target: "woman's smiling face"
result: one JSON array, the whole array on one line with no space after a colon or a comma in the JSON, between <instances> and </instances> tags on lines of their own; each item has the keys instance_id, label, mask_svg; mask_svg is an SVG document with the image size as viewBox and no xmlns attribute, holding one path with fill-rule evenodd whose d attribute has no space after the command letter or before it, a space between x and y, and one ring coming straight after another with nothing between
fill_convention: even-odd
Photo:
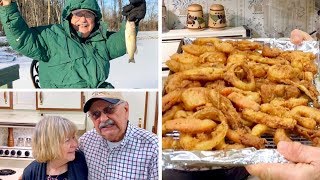
<instances>
[{"instance_id":1,"label":"woman's smiling face","mask_svg":"<svg viewBox=\"0 0 320 180\"><path fill-rule=\"evenodd\" d=\"M73 28L74 29L82 34L82 38L86 38L89 36L95 25L95 13L94 15L91 11L83 10L75 13L72 13L71 18L71 24Z\"/></svg>"}]
</instances>

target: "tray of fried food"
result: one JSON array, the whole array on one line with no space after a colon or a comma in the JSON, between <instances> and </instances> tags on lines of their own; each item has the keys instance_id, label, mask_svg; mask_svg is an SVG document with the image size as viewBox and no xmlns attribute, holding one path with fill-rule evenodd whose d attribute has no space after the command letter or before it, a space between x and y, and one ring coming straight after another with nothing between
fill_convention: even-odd
<instances>
[{"instance_id":1,"label":"tray of fried food","mask_svg":"<svg viewBox=\"0 0 320 180\"><path fill-rule=\"evenodd\" d=\"M169 149L195 151L203 151L237 149L252 147L259 149L267 147L273 147L280 141L298 141L320 147L320 113L318 99L319 94L314 82L318 68L316 63L317 57L313 52L307 52L299 50L289 50L271 47L267 43L244 40L223 40L216 38L197 38L190 44L186 44L181 47L183 52L174 54L166 63L171 71L164 85L162 101L162 149ZM314 45L319 51L318 44Z\"/></svg>"}]
</instances>

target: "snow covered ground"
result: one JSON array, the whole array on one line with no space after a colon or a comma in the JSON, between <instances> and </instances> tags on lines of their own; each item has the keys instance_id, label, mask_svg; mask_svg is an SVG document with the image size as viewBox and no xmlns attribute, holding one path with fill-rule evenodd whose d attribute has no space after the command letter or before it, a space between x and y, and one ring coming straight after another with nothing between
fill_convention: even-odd
<instances>
[{"instance_id":1,"label":"snow covered ground","mask_svg":"<svg viewBox=\"0 0 320 180\"><path fill-rule=\"evenodd\" d=\"M158 73L159 69L158 64L158 35L156 31L150 32L139 32L137 44L138 52L135 56L135 63L128 63L128 56L127 54L111 61L110 73L107 81L113 84L116 88L127 89L158 89ZM32 61L29 57L22 56L13 51L9 51L12 48L4 46L5 47L0 47L0 68L6 67L10 65L19 64L21 69L19 71L20 75L20 79L13 82L13 89L34 89L31 78L30 73L30 66ZM0 43L6 42L6 37L0 37ZM10 61L13 57L16 60Z\"/></svg>"}]
</instances>

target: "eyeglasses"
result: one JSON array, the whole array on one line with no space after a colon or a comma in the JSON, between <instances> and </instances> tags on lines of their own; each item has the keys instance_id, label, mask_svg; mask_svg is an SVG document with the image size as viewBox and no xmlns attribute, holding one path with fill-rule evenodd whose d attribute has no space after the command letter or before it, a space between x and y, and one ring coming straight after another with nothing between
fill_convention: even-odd
<instances>
[{"instance_id":1,"label":"eyeglasses","mask_svg":"<svg viewBox=\"0 0 320 180\"><path fill-rule=\"evenodd\" d=\"M80 11L82 12L72 13L74 18L76 19L80 19L81 17L85 17L87 19L94 19L95 17L96 16L92 13L87 11Z\"/></svg>"},{"instance_id":2,"label":"eyeglasses","mask_svg":"<svg viewBox=\"0 0 320 180\"><path fill-rule=\"evenodd\" d=\"M126 101L121 101L121 99L118 103L114 104L112 104L106 107L101 111L95 111L91 113L89 113L89 117L90 117L94 120L96 120L101 117L101 113L107 114L111 114L115 113L116 107L121 104L125 102Z\"/></svg>"}]
</instances>

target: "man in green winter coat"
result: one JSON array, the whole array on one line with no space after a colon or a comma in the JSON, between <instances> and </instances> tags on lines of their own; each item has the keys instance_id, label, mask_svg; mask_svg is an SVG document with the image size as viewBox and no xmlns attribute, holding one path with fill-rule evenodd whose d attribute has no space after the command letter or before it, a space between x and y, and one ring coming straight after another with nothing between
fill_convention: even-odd
<instances>
[{"instance_id":1,"label":"man in green winter coat","mask_svg":"<svg viewBox=\"0 0 320 180\"><path fill-rule=\"evenodd\" d=\"M107 31L107 27L101 20L102 16L99 5L96 0L67 0L62 13L62 23L58 24L43 26L29 28L18 10L17 5L13 0L0 0L0 19L5 31L7 39L12 48L33 59L39 60L39 76L41 88L114 88L111 84L105 81L109 76L110 63L109 61L126 53L125 38L125 23L122 23L120 30L116 32ZM145 0L130 0L130 4L124 7L124 14L129 20L137 23L145 16L146 10L146 4Z\"/></svg>"}]
</instances>

